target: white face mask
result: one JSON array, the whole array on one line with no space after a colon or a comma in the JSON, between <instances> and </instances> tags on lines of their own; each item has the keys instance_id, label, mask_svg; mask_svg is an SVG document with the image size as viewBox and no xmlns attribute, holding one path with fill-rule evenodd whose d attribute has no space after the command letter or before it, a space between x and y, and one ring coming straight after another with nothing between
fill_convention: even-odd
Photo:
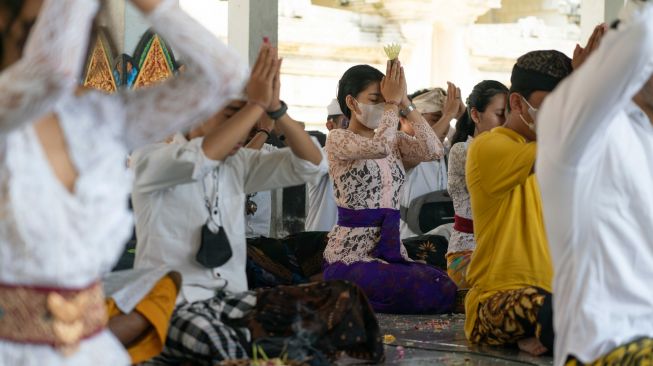
<instances>
[{"instance_id":1,"label":"white face mask","mask_svg":"<svg viewBox=\"0 0 653 366\"><path fill-rule=\"evenodd\" d=\"M520 113L520 117L523 122L523 123L527 125L531 131L536 132L536 123L535 123L538 111L538 109L533 107L526 99L522 97L524 101L528 106L528 113L533 121L532 123L527 121Z\"/></svg>"},{"instance_id":2,"label":"white face mask","mask_svg":"<svg viewBox=\"0 0 653 366\"><path fill-rule=\"evenodd\" d=\"M356 100L357 105L361 111L361 114L354 112L359 122L368 128L374 130L378 128L381 122L383 116L384 110L384 103L372 104L367 104L361 103Z\"/></svg>"}]
</instances>

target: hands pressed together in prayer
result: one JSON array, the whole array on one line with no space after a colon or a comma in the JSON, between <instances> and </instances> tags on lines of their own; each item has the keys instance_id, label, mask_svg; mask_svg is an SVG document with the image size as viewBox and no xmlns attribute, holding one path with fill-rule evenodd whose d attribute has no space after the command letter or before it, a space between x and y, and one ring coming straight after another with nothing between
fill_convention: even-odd
<instances>
[{"instance_id":1,"label":"hands pressed together in prayer","mask_svg":"<svg viewBox=\"0 0 653 366\"><path fill-rule=\"evenodd\" d=\"M574 70L578 69L589 57L593 52L597 50L600 45L602 39L608 31L608 26L604 23L597 25L589 39L587 44L584 48L577 44L573 54L572 62L572 66Z\"/></svg>"}]
</instances>

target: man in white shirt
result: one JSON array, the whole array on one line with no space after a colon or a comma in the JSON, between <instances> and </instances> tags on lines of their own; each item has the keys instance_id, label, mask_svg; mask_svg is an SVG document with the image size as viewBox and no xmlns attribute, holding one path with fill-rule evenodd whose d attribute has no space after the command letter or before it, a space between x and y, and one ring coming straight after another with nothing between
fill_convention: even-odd
<instances>
[{"instance_id":1,"label":"man in white shirt","mask_svg":"<svg viewBox=\"0 0 653 366\"><path fill-rule=\"evenodd\" d=\"M293 322L271 324L282 308L284 318L299 319L311 329L328 329L321 319L309 320L305 315L323 312L319 307L328 306L333 310L334 296L348 299L343 308L350 312L366 311L369 307L360 290L347 283L327 283L308 285L298 290L295 286L249 292L246 275L245 194L300 184L317 178L326 172L326 160L301 125L286 115L287 106L279 98L279 74L280 62L271 48L264 45L246 89L249 102L233 102L214 117L185 136L178 134L170 144L161 143L144 147L133 154L131 162L135 175L133 195L137 240L135 268L147 268L167 266L181 273L183 280L176 310L171 321L166 347L160 357L173 364L193 363L215 364L227 359L247 358L248 341L272 337L267 332L294 334ZM241 147L257 120L266 112L286 138L287 148L267 153ZM310 349L305 345L298 350L315 354L334 351L321 349L317 341L333 344L325 332L317 331ZM337 346L339 350L362 350L367 347L357 341ZM366 330L369 326L335 310L344 321L356 323L355 328ZM382 357L380 340L367 354L376 361ZM287 338L277 337L268 345L282 349ZM243 324L243 317L253 314L246 326L235 326L229 320ZM308 301L317 291L327 296L318 301ZM298 349L288 349L289 355ZM301 315L298 309L307 309ZM258 303L258 297L266 298Z\"/></svg>"},{"instance_id":2,"label":"man in white shirt","mask_svg":"<svg viewBox=\"0 0 653 366\"><path fill-rule=\"evenodd\" d=\"M305 231L331 231L337 220L337 207L334 196L333 187L333 183L327 172L320 179L317 184L307 183L307 215L305 223ZM336 129L347 128L347 119L341 111L337 99L333 99L327 108L327 121L326 126L329 131Z\"/></svg>"},{"instance_id":3,"label":"man in white shirt","mask_svg":"<svg viewBox=\"0 0 653 366\"><path fill-rule=\"evenodd\" d=\"M536 172L541 188L547 232L554 269L553 296L555 339L555 365L605 364L632 365L649 364L653 357L653 128L653 8L652 2L636 0L627 5L618 29L609 31L594 54L545 100L538 117L538 144ZM592 51L603 31L599 30L585 50L578 48L576 54Z\"/></svg>"}]
</instances>

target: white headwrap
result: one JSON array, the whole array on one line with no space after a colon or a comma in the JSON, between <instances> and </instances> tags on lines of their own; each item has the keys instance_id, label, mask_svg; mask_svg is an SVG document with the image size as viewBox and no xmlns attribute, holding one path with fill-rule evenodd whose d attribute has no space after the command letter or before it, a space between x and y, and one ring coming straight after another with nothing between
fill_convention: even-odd
<instances>
[{"instance_id":1,"label":"white headwrap","mask_svg":"<svg viewBox=\"0 0 653 366\"><path fill-rule=\"evenodd\" d=\"M327 114L328 116L335 115L342 115L344 114L341 110L337 99L333 99L329 105L327 107Z\"/></svg>"},{"instance_id":2,"label":"white headwrap","mask_svg":"<svg viewBox=\"0 0 653 366\"><path fill-rule=\"evenodd\" d=\"M412 101L419 112L423 114L428 113L435 113L443 110L446 99L446 92L441 88L434 88L434 89L424 94L415 97Z\"/></svg>"}]
</instances>

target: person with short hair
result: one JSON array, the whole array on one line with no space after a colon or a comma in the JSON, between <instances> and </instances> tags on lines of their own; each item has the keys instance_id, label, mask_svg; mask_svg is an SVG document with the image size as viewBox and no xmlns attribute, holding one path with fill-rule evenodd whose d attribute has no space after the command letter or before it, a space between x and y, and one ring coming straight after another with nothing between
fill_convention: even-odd
<instances>
[{"instance_id":1,"label":"person with short hair","mask_svg":"<svg viewBox=\"0 0 653 366\"><path fill-rule=\"evenodd\" d=\"M537 355L553 350L551 297L553 272L545 232L540 193L534 173L536 145L535 115L543 100L572 70L571 59L559 51L531 51L519 58L513 68L511 78L512 85L508 97L509 112L504 125L476 137L469 147L466 165L466 182L470 197L476 247L468 264L467 278L470 288L465 300L465 333L470 342L493 345L516 344L524 351Z\"/></svg>"}]
</instances>

